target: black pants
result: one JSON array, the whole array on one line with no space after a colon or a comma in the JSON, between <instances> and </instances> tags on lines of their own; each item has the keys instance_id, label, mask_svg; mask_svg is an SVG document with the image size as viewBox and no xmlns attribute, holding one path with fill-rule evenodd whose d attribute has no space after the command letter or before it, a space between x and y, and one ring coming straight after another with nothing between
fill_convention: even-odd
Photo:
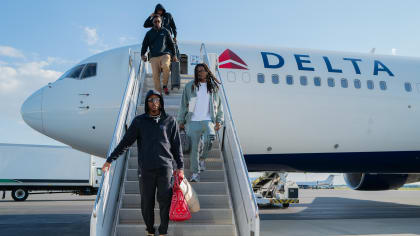
<instances>
[{"instance_id":1,"label":"black pants","mask_svg":"<svg viewBox=\"0 0 420 236\"><path fill-rule=\"evenodd\" d=\"M141 203L142 215L147 228L146 228L149 233L155 233L154 224L154 214L155 202L156 188L157 190L157 200L159 204L160 212L160 219L161 223L159 227L159 234L167 234L168 225L169 221L169 213L172 195L172 178L173 172L172 168L168 168L164 167L159 169L146 170L142 169L141 172L140 182L139 180L141 195Z\"/></svg>"}]
</instances>

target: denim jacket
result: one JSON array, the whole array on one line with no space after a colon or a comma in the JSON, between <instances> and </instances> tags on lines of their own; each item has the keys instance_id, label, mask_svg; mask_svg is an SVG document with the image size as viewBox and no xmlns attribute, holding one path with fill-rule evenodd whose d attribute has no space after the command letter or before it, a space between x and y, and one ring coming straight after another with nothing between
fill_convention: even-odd
<instances>
[{"instance_id":1,"label":"denim jacket","mask_svg":"<svg viewBox=\"0 0 420 236\"><path fill-rule=\"evenodd\" d=\"M191 87L195 86L193 81L188 82L185 87L183 93L180 108L178 112L177 120L179 124L184 124L190 122L195 108L197 96L197 88L195 88L193 92ZM220 97L218 91L210 94L210 113L211 119L213 123L218 123L223 124L224 119L223 112L223 108Z\"/></svg>"}]
</instances>

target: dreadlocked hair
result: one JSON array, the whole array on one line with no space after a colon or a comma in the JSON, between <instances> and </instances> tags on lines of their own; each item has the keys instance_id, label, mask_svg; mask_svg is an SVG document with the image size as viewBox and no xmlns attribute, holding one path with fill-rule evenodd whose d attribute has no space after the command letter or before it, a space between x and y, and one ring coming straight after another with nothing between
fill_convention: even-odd
<instances>
[{"instance_id":1,"label":"dreadlocked hair","mask_svg":"<svg viewBox=\"0 0 420 236\"><path fill-rule=\"evenodd\" d=\"M213 74L210 70L206 63L200 63L195 66L194 73L194 85L196 86L192 86L192 91L194 91L195 87L199 88L200 86L200 82L198 76L198 71L197 71L199 67L203 67L206 70L207 74L206 83L207 81L207 92L210 93L215 93L218 91L220 82L219 81Z\"/></svg>"}]
</instances>

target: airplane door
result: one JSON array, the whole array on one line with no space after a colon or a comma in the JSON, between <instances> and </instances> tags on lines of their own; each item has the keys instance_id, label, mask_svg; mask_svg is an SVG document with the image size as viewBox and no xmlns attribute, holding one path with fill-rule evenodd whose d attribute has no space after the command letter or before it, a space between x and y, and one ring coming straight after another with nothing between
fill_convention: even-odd
<instances>
[{"instance_id":1,"label":"airplane door","mask_svg":"<svg viewBox=\"0 0 420 236\"><path fill-rule=\"evenodd\" d=\"M181 54L179 59L180 63L180 73L183 74L188 74L188 55L184 54Z\"/></svg>"},{"instance_id":2,"label":"airplane door","mask_svg":"<svg viewBox=\"0 0 420 236\"><path fill-rule=\"evenodd\" d=\"M210 64L209 67L213 74L216 74L216 69L218 65L218 55L215 53L208 53L209 63Z\"/></svg>"}]
</instances>

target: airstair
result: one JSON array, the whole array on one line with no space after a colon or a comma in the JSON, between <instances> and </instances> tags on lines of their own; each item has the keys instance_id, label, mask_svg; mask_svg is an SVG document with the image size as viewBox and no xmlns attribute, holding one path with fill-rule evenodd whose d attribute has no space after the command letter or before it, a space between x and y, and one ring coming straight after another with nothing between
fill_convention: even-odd
<instances>
[{"instance_id":1,"label":"airstair","mask_svg":"<svg viewBox=\"0 0 420 236\"><path fill-rule=\"evenodd\" d=\"M225 113L225 126L218 134L215 143L206 160L206 170L200 174L200 183L190 183L197 193L200 202L201 210L192 214L192 218L185 222L170 222L168 231L168 235L190 236L197 235L203 236L218 235L259 235L259 219L257 206L248 177L246 167L234 127L224 90L222 91ZM144 235L145 225L141 213L141 207L137 153L137 147L135 143L128 151L121 156L111 165L111 169L104 176L91 218L91 235ZM114 137L109 149L109 154L121 139L125 130L136 115L144 113L144 102L147 91L153 88L153 82L150 74L146 72L147 63L142 62L138 53L129 51L130 71L126 92L123 99L121 109L115 130ZM169 96L164 96L165 110L167 114L176 116L185 84L192 80L192 77L182 76L181 83L181 88L172 90ZM186 178L191 177L189 155L184 155L185 173ZM217 63L209 60L203 43L201 50L203 54L203 61L215 68ZM155 203L155 225L159 226L159 204Z\"/></svg>"}]
</instances>

